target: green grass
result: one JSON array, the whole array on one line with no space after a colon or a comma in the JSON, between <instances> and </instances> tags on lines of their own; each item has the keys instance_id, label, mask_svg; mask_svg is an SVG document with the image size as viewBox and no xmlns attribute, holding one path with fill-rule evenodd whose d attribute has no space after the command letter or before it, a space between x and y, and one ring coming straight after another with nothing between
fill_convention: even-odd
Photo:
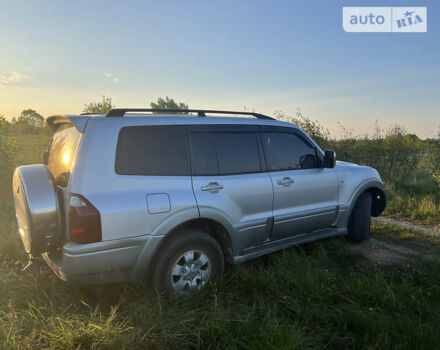
<instances>
[{"instance_id":1,"label":"green grass","mask_svg":"<svg viewBox=\"0 0 440 350\"><path fill-rule=\"evenodd\" d=\"M357 348L390 348L433 349L440 343L440 262L419 257L406 264L387 265L372 261L348 249L349 245L344 238L338 238L283 251L227 270L225 276L198 295L178 297L154 298L143 288L124 284L84 288L74 287L60 281L50 273L17 275L13 270L13 258L4 259L0 270L0 346L9 349L19 349L48 347L61 349L94 348L114 349L143 347L148 348L247 348L268 349ZM428 244L435 251L440 251L440 241L429 237L419 236L384 225L377 225L373 227L374 238L383 238L396 243L402 242L422 252Z\"/></svg>"},{"instance_id":2,"label":"green grass","mask_svg":"<svg viewBox=\"0 0 440 350\"><path fill-rule=\"evenodd\" d=\"M372 349L434 349L440 344L440 269L440 239L416 234L386 225L373 224L373 238L412 249L421 254L399 263L388 264L370 257L365 252L365 247L376 248L370 243L355 249L343 238L332 239L282 251L227 270L224 277L204 290L199 295L161 298L151 297L144 287L121 284L83 288L72 286L59 280L50 272L17 274L15 270L15 261L26 258L15 230L12 207L9 203L0 213L0 348L11 349L51 348L56 349L121 349L144 348L190 349L194 348L315 349L367 348ZM21 164L39 162L47 141L33 135L19 138L17 142ZM427 199L428 193L417 194ZM398 203L394 196L390 204ZM403 189L403 196L411 192ZM388 209L392 214L398 209Z\"/></svg>"},{"instance_id":3,"label":"green grass","mask_svg":"<svg viewBox=\"0 0 440 350\"><path fill-rule=\"evenodd\" d=\"M415 185L411 186L398 184L400 185L387 185L390 193L390 199L384 214L390 216L410 221L427 224L440 225L440 192L438 186L425 186Z\"/></svg>"}]
</instances>

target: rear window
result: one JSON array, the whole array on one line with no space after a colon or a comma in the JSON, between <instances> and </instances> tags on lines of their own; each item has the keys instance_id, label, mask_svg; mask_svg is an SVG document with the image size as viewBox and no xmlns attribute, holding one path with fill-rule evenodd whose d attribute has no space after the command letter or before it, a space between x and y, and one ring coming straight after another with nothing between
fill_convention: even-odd
<instances>
[{"instance_id":1,"label":"rear window","mask_svg":"<svg viewBox=\"0 0 440 350\"><path fill-rule=\"evenodd\" d=\"M135 126L122 128L119 135L116 153L115 171L119 174L124 175L176 176L189 176L189 171L186 136L184 126Z\"/></svg>"},{"instance_id":2,"label":"rear window","mask_svg":"<svg viewBox=\"0 0 440 350\"><path fill-rule=\"evenodd\" d=\"M257 137L256 133L249 132L245 133L235 132L229 133L191 133L191 140L192 169L193 175L228 175L258 172L262 170L260 160Z\"/></svg>"},{"instance_id":3,"label":"rear window","mask_svg":"<svg viewBox=\"0 0 440 350\"><path fill-rule=\"evenodd\" d=\"M60 127L54 135L51 142L49 149L48 163L47 165L52 174L55 179L55 183L60 186L66 187L68 183L70 175L73 169L74 164L73 160L76 154L82 135L72 124L67 124L64 126Z\"/></svg>"}]
</instances>

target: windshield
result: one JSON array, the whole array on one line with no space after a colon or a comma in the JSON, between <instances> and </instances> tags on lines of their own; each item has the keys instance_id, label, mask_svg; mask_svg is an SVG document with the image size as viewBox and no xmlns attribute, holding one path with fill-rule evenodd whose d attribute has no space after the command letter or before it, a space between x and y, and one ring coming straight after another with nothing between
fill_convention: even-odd
<instances>
[{"instance_id":1,"label":"windshield","mask_svg":"<svg viewBox=\"0 0 440 350\"><path fill-rule=\"evenodd\" d=\"M59 186L64 187L68 185L69 178L74 166L74 160L82 135L72 124L67 124L64 126L60 127L54 135L51 142L49 149L48 167L55 179L55 183Z\"/></svg>"}]
</instances>

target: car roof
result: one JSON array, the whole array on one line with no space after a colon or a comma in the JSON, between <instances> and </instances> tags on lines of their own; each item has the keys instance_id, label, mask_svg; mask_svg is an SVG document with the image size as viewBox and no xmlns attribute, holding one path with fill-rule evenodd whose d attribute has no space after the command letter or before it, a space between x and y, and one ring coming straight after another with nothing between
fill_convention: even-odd
<instances>
[{"instance_id":1,"label":"car roof","mask_svg":"<svg viewBox=\"0 0 440 350\"><path fill-rule=\"evenodd\" d=\"M55 115L51 116L46 119L48 123L54 132L62 125L69 124L73 124L82 133L90 119L99 124L120 125L118 126L131 125L138 125L147 124L156 125L160 124L167 125L197 125L220 124L230 124L234 125L238 124L255 125L272 125L288 127L297 127L296 125L288 122L280 121L273 119L260 119L249 117L237 117L209 116L201 117L193 115L173 114L128 114L123 117L107 117L103 114L90 114L86 115Z\"/></svg>"}]
</instances>

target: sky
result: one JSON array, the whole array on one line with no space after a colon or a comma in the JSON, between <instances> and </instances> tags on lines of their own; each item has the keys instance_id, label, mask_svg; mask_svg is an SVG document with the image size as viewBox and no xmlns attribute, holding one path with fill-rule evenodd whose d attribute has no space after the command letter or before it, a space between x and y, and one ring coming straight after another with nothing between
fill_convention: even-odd
<instances>
[{"instance_id":1,"label":"sky","mask_svg":"<svg viewBox=\"0 0 440 350\"><path fill-rule=\"evenodd\" d=\"M342 132L339 123L357 134L373 131L375 119L385 128L397 123L423 138L436 136L440 125L440 2L436 0L417 1L395 0L378 1L300 0L220 0L82 1L43 0L39 1L4 0L0 4L0 113L8 118L18 116L23 109L33 108L46 117L53 114L75 114L80 112L86 103L100 99L102 95L110 96L117 107L146 107L159 97L169 96L194 108L241 110L248 109L271 115L276 111L294 115L299 108L303 115L318 121L338 137ZM342 27L342 6L428 6L428 33L346 33Z\"/></svg>"}]
</instances>

